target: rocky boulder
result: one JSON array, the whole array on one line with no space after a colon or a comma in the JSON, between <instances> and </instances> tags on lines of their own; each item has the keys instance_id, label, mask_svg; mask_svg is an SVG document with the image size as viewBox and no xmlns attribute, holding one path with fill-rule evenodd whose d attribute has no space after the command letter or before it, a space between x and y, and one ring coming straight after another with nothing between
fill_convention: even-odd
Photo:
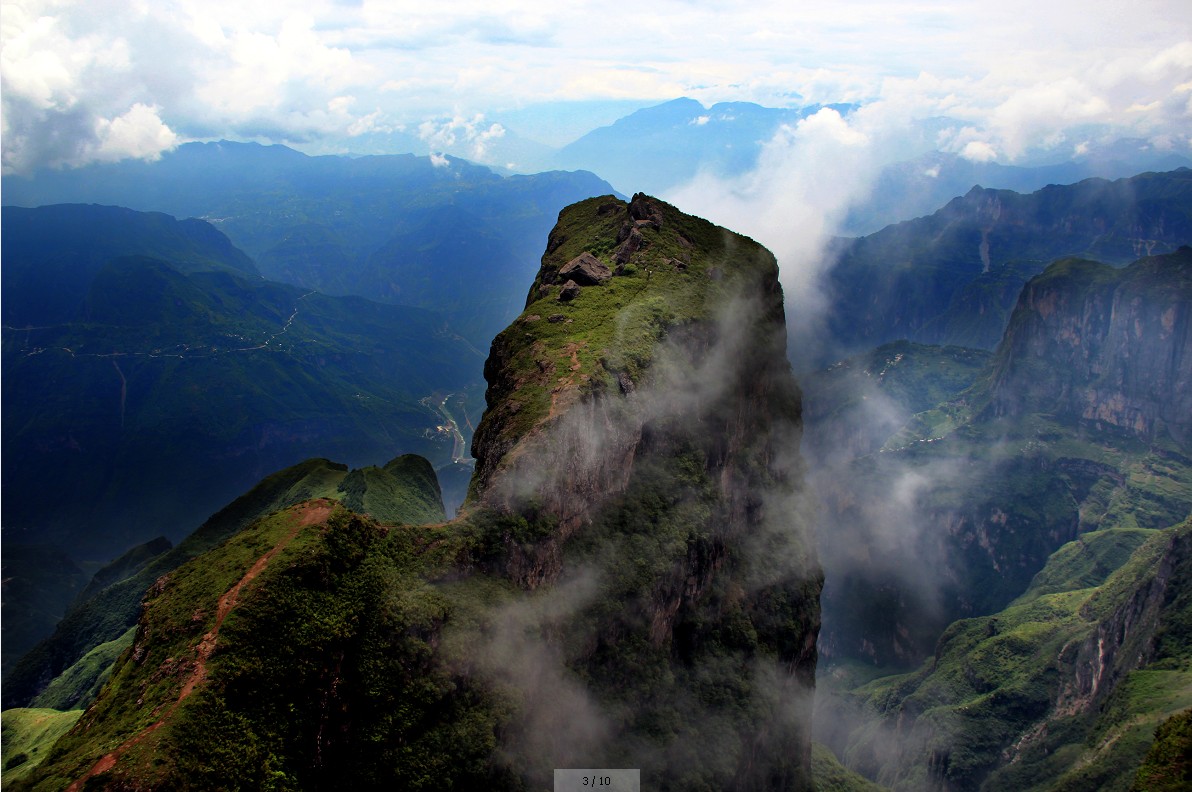
<instances>
[{"instance_id":1,"label":"rocky boulder","mask_svg":"<svg viewBox=\"0 0 1192 792\"><path fill-rule=\"evenodd\" d=\"M589 252L585 251L565 264L559 271L560 278L566 278L582 286L599 285L612 276L611 269Z\"/></svg>"}]
</instances>

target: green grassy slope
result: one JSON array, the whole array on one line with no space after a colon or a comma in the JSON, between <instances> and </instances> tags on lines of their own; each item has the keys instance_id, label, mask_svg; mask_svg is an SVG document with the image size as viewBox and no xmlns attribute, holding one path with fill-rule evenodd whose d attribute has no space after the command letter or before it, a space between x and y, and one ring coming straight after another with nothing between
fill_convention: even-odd
<instances>
[{"instance_id":1,"label":"green grassy slope","mask_svg":"<svg viewBox=\"0 0 1192 792\"><path fill-rule=\"evenodd\" d=\"M82 714L81 710L61 712L55 709L12 709L4 711L2 718L2 769L0 773L0 783L7 786L29 775L46 757L57 740L74 725Z\"/></svg>"}]
</instances>

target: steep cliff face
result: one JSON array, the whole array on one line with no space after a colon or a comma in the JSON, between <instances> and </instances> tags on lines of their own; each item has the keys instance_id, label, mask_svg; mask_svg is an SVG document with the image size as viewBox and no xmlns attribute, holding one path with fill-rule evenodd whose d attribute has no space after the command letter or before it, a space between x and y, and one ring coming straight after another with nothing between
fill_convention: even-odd
<instances>
[{"instance_id":1,"label":"steep cliff face","mask_svg":"<svg viewBox=\"0 0 1192 792\"><path fill-rule=\"evenodd\" d=\"M1146 440L1160 439L1166 433L1185 446L1192 438L1192 248L1183 247L1173 254L1142 259L1120 271L1096 262L1073 260L1058 262L1025 286L997 356L994 372L992 408L998 416L1012 416L1039 409L1114 428Z\"/></svg>"},{"instance_id":2,"label":"steep cliff face","mask_svg":"<svg viewBox=\"0 0 1192 792\"><path fill-rule=\"evenodd\" d=\"M489 409L475 436L476 473L463 514L449 524L379 524L344 507L399 490L400 465L348 474L325 497L273 513L202 556L158 579L150 591L133 642L94 705L29 779L35 789L101 776L109 786L219 788L229 778L278 789L403 788L548 788L555 767L637 767L652 789L811 789L810 713L822 579L802 508L799 393L785 360L782 298L773 257L756 243L641 195L628 204L606 196L562 211L523 315L495 340L487 368Z\"/></svg>"},{"instance_id":3,"label":"steep cliff face","mask_svg":"<svg viewBox=\"0 0 1192 792\"><path fill-rule=\"evenodd\" d=\"M967 369L972 384L956 388L931 410L913 402L914 393L884 383L910 357L887 354L852 378L867 385L856 407L843 402L843 414L875 433L855 457L824 444L836 416L811 435L819 492L834 530L822 544L826 567L833 571L825 595L824 656L905 667L930 654L940 633L951 621L998 612L1023 591L1055 550L1086 532L1115 527L1160 529L1186 517L1192 503L1192 248L1144 259L1121 269L1081 259L1059 260L1025 287L1001 345L981 370ZM812 380L810 405L823 413L822 384L844 377L851 360ZM949 381L948 358L937 349L929 378L918 389L928 393ZM888 435L878 451L872 454L879 430Z\"/></svg>"},{"instance_id":4,"label":"steep cliff face","mask_svg":"<svg viewBox=\"0 0 1192 792\"><path fill-rule=\"evenodd\" d=\"M604 197L566 209L554 231L522 316L495 340L487 369L489 410L475 435L476 472L472 500L475 509L549 518L550 527L528 542L503 534L491 567L526 590L554 585L577 568L592 570L603 582L596 604L584 607L586 627L571 638L592 648L572 660L606 694L629 708L631 699L614 692L627 656L616 647L627 638L644 642L634 659L669 679L682 680L715 655L718 663L731 655L754 675L779 670L772 686L754 679L741 702L767 725L738 724L749 737L731 749L734 783L745 788L809 784L809 733L799 722L814 675L820 577L807 524L800 520L800 397L786 363L782 294L773 257L757 244L640 194L629 205ZM630 684L650 701L626 725L631 734L660 713L658 682L648 691ZM705 742L717 739L690 724L675 732ZM730 623L748 625L745 641L722 634ZM687 695L677 683L663 686L678 700ZM794 709L779 718L772 706Z\"/></svg>"}]
</instances>

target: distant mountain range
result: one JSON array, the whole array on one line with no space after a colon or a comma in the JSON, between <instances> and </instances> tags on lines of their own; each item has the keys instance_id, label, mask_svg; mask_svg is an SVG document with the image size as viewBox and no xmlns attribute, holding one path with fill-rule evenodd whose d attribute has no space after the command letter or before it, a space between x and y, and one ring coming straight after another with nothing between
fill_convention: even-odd
<instances>
[{"instance_id":1,"label":"distant mountain range","mask_svg":"<svg viewBox=\"0 0 1192 792\"><path fill-rule=\"evenodd\" d=\"M611 125L594 130L560 149L553 160L560 168L580 168L598 173L622 191L662 194L689 181L702 171L722 176L738 175L755 169L763 144L772 138L783 124L792 125L823 108L818 104L794 109L777 109L746 102L719 103L707 108L694 99L682 98L634 112ZM853 105L829 105L846 114Z\"/></svg>"},{"instance_id":2,"label":"distant mountain range","mask_svg":"<svg viewBox=\"0 0 1192 792\"><path fill-rule=\"evenodd\" d=\"M837 261L829 272L828 344L821 352L823 362L898 339L992 349L1000 340L1021 287L1057 257L1086 256L1119 266L1147 254L1169 252L1192 241L1192 170L1185 168L1165 173L1148 173L1112 182L1094 178L1071 185L1054 185L1029 194L975 187L931 215L893 225L862 238L839 240L829 254Z\"/></svg>"},{"instance_id":3,"label":"distant mountain range","mask_svg":"<svg viewBox=\"0 0 1192 792\"><path fill-rule=\"evenodd\" d=\"M208 223L103 206L67 205L29 209L4 207L3 454L4 525L11 541L63 542L78 556L104 558L161 533L177 540L218 506L266 474L316 452L359 465L380 462L403 450L420 453L449 467L456 443L437 408L447 395L476 387L481 359L473 347L449 331L444 317L421 309L393 306L262 280L245 254ZM69 482L70 498L59 497L63 482Z\"/></svg>"},{"instance_id":4,"label":"distant mountain range","mask_svg":"<svg viewBox=\"0 0 1192 792\"><path fill-rule=\"evenodd\" d=\"M100 203L208 220L251 258L264 277L332 295L355 295L386 303L438 310L456 332L481 349L519 310L525 298L524 285L536 270L543 242L561 208L579 199L614 192L608 184L589 173L548 172L529 176L503 176L456 158L406 155L359 157L309 157L286 147L225 142L185 144L156 162L130 161L3 179L4 205L29 207L63 203Z\"/></svg>"},{"instance_id":5,"label":"distant mountain range","mask_svg":"<svg viewBox=\"0 0 1192 792\"><path fill-rule=\"evenodd\" d=\"M974 186L1025 193L1037 191L1051 185L1068 185L1092 178L1121 179L1146 171L1161 172L1192 166L1192 158L1175 150L1160 150L1145 140L1122 139L1106 145L1092 145L1081 155L1051 164L1002 164L995 162L975 162L957 155L934 151L883 168L868 197L850 209L843 228L844 233L862 235L872 233L892 224L930 214L956 196L966 195Z\"/></svg>"}]
</instances>

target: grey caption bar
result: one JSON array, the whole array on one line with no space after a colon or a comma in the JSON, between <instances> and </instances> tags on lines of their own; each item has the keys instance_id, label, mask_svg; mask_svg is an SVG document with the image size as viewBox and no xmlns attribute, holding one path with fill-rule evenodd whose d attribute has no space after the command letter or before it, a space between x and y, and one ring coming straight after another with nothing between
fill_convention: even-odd
<instances>
[{"instance_id":1,"label":"grey caption bar","mask_svg":"<svg viewBox=\"0 0 1192 792\"><path fill-rule=\"evenodd\" d=\"M640 769L555 769L554 774L554 792L640 792Z\"/></svg>"}]
</instances>

